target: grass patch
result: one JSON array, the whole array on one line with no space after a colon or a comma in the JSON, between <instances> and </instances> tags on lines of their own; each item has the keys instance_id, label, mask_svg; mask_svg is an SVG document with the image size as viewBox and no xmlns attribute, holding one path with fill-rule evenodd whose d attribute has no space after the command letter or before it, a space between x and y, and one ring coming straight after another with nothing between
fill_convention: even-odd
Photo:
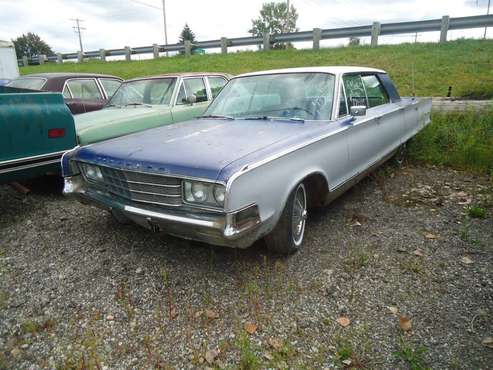
<instances>
[{"instance_id":1,"label":"grass patch","mask_svg":"<svg viewBox=\"0 0 493 370\"><path fill-rule=\"evenodd\" d=\"M493 177L493 109L487 111L477 112L472 111L449 113L433 113L431 123L413 139L408 147L409 158L415 161L423 162L465 170L469 170L477 173L488 174Z\"/></svg>"},{"instance_id":2,"label":"grass patch","mask_svg":"<svg viewBox=\"0 0 493 370\"><path fill-rule=\"evenodd\" d=\"M474 205L467 208L467 213L469 217L473 218L484 219L487 217L487 213L485 209L479 206L475 205Z\"/></svg>"},{"instance_id":3,"label":"grass patch","mask_svg":"<svg viewBox=\"0 0 493 370\"><path fill-rule=\"evenodd\" d=\"M263 52L250 52L230 53L226 55L217 54L197 55L187 58L183 56L128 62L124 61L102 62L94 60L82 63L65 63L61 65L50 63L40 66L29 66L20 68L22 74L46 72L87 72L112 74L126 79L169 72L210 71L217 71L237 74L254 71L281 68L309 66L344 65L357 65L375 67L386 70L392 77L402 95L412 95L413 91L412 75L414 70L415 87L417 96L445 96L450 85L454 96L493 98L493 40L466 40L462 39L441 44L433 43L424 43L392 45L384 45L374 48L367 46L357 46L321 49L317 51L292 49Z\"/></svg>"},{"instance_id":4,"label":"grass patch","mask_svg":"<svg viewBox=\"0 0 493 370\"><path fill-rule=\"evenodd\" d=\"M395 357L407 363L407 364L411 370L426 370L430 369L427 365L424 356L428 350L423 346L414 347L410 344L406 342L401 338L398 350L394 354Z\"/></svg>"}]
</instances>

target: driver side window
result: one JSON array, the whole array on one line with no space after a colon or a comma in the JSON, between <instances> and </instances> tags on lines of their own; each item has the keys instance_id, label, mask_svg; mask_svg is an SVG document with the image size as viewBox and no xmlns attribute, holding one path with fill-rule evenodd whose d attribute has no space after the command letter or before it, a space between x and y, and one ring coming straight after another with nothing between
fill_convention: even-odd
<instances>
[{"instance_id":1,"label":"driver side window","mask_svg":"<svg viewBox=\"0 0 493 370\"><path fill-rule=\"evenodd\" d=\"M360 75L358 74L353 74L349 75L344 75L343 78L344 87L346 92L347 105L348 109L353 106L364 106L368 107L366 94L364 85Z\"/></svg>"}]
</instances>

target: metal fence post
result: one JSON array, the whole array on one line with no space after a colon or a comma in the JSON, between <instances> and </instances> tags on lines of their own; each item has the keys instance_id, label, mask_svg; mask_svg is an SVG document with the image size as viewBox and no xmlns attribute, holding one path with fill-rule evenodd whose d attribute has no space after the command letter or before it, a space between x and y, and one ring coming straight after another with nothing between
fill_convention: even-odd
<instances>
[{"instance_id":1,"label":"metal fence post","mask_svg":"<svg viewBox=\"0 0 493 370\"><path fill-rule=\"evenodd\" d=\"M442 19L441 24L440 39L440 43L443 43L447 41L447 35L449 27L450 17L448 16L443 16Z\"/></svg>"},{"instance_id":2,"label":"metal fence post","mask_svg":"<svg viewBox=\"0 0 493 370\"><path fill-rule=\"evenodd\" d=\"M222 37L221 40L221 53L223 54L227 54L228 44L228 39L226 37Z\"/></svg>"},{"instance_id":3,"label":"metal fence post","mask_svg":"<svg viewBox=\"0 0 493 370\"><path fill-rule=\"evenodd\" d=\"M153 58L155 59L159 58L159 48L158 44L153 44Z\"/></svg>"},{"instance_id":4,"label":"metal fence post","mask_svg":"<svg viewBox=\"0 0 493 370\"><path fill-rule=\"evenodd\" d=\"M56 54L57 56L57 62L58 64L62 64L63 62L63 57L62 53L58 53Z\"/></svg>"},{"instance_id":5,"label":"metal fence post","mask_svg":"<svg viewBox=\"0 0 493 370\"><path fill-rule=\"evenodd\" d=\"M129 46L125 46L125 60L127 61L131 61L131 48Z\"/></svg>"},{"instance_id":6,"label":"metal fence post","mask_svg":"<svg viewBox=\"0 0 493 370\"><path fill-rule=\"evenodd\" d=\"M99 52L100 56L100 60L104 62L106 62L106 53L105 49L100 49Z\"/></svg>"},{"instance_id":7,"label":"metal fence post","mask_svg":"<svg viewBox=\"0 0 493 370\"><path fill-rule=\"evenodd\" d=\"M77 54L77 59L79 63L82 63L83 61L83 53L80 51L78 51Z\"/></svg>"},{"instance_id":8,"label":"metal fence post","mask_svg":"<svg viewBox=\"0 0 493 370\"><path fill-rule=\"evenodd\" d=\"M265 33L264 35L263 33L263 47L264 51L266 51L270 50L271 46L270 42L271 40L271 35L269 33Z\"/></svg>"},{"instance_id":9,"label":"metal fence post","mask_svg":"<svg viewBox=\"0 0 493 370\"><path fill-rule=\"evenodd\" d=\"M192 45L190 40L185 40L184 42L185 52L185 56L189 57L190 55L191 57L191 53Z\"/></svg>"},{"instance_id":10,"label":"metal fence post","mask_svg":"<svg viewBox=\"0 0 493 370\"><path fill-rule=\"evenodd\" d=\"M380 34L381 28L381 24L378 22L373 22L371 33L371 45L372 47L376 47L378 44L378 38Z\"/></svg>"},{"instance_id":11,"label":"metal fence post","mask_svg":"<svg viewBox=\"0 0 493 370\"><path fill-rule=\"evenodd\" d=\"M42 54L41 53L38 57L38 61L40 65L44 64L46 59L46 55Z\"/></svg>"},{"instance_id":12,"label":"metal fence post","mask_svg":"<svg viewBox=\"0 0 493 370\"><path fill-rule=\"evenodd\" d=\"M319 28L314 28L313 31L313 49L316 50L320 49L320 42L322 34L322 30Z\"/></svg>"}]
</instances>

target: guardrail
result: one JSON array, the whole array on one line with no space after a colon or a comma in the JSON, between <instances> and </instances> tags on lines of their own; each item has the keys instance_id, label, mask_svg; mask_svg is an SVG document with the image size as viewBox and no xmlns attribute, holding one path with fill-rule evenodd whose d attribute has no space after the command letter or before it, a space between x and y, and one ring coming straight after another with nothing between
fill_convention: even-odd
<instances>
[{"instance_id":1,"label":"guardrail","mask_svg":"<svg viewBox=\"0 0 493 370\"><path fill-rule=\"evenodd\" d=\"M447 16L438 19L393 23L383 23L375 22L370 25L329 29L314 28L314 30L272 35L266 34L261 37L251 37L229 38L223 37L219 39L206 41L198 41L193 44L186 40L184 44L172 44L162 45L154 44L150 46L136 47L132 48L127 46L121 49L102 49L95 51L67 53L59 53L50 56L40 55L31 59L31 63L40 64L50 61L61 63L65 60L77 60L81 63L84 58L99 58L105 62L107 56L125 56L125 60L131 60L131 56L135 54L153 54L154 58L158 58L161 52L183 52L186 56L190 56L194 48L208 49L215 48L220 48L222 53L227 53L229 47L252 46L261 45L264 50L269 50L274 43L287 42L300 42L313 41L313 49L319 49L321 40L355 37L371 37L371 47L377 47L379 36L425 32L440 31L440 42L446 42L448 30L453 30L479 28L493 26L493 15L478 15L480 16L459 17L451 18ZM29 59L25 56L18 61L22 65L28 65Z\"/></svg>"}]
</instances>

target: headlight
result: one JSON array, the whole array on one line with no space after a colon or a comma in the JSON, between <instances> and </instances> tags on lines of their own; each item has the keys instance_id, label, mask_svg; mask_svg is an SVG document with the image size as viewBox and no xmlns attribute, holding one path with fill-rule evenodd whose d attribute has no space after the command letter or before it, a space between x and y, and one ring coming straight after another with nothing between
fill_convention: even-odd
<instances>
[{"instance_id":1,"label":"headlight","mask_svg":"<svg viewBox=\"0 0 493 370\"><path fill-rule=\"evenodd\" d=\"M103 176L101 171L99 167L96 166L83 163L81 166L83 170L85 176L88 180L95 181L101 181L103 180Z\"/></svg>"},{"instance_id":2,"label":"headlight","mask_svg":"<svg viewBox=\"0 0 493 370\"><path fill-rule=\"evenodd\" d=\"M215 207L220 206L220 207L224 206L225 196L226 191L224 186L217 184L194 181L190 181L186 180L184 183L184 200L189 203L201 204Z\"/></svg>"}]
</instances>

